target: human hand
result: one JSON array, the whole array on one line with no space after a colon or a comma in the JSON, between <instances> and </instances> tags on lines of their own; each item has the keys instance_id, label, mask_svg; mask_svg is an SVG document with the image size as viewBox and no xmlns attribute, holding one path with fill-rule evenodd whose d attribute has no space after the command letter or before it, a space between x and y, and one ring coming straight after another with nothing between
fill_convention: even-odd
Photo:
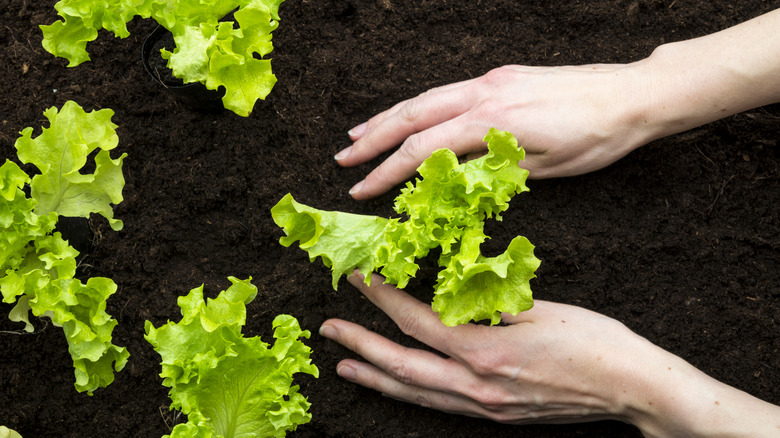
<instances>
[{"instance_id":1,"label":"human hand","mask_svg":"<svg viewBox=\"0 0 780 438\"><path fill-rule=\"evenodd\" d=\"M578 307L537 300L533 309L516 315L503 315L504 326L465 325L445 327L430 307L375 277L371 287L365 286L360 275L351 275L348 280L397 323L402 331L446 355L403 347L358 325L340 319L329 319L322 324L320 334L341 344L363 357L370 363L350 359L342 360L337 367L338 374L345 379L379 391L392 398L452 413L485 418L507 423L557 423L615 419L635 424L648 436L707 436L715 431L729 437L732 431L746 432L748 436L769 436L780 427L778 408L711 379L681 359L655 346L614 319Z\"/></svg>"},{"instance_id":2,"label":"human hand","mask_svg":"<svg viewBox=\"0 0 780 438\"><path fill-rule=\"evenodd\" d=\"M435 150L446 146L458 155L477 154L486 150L486 143L481 141L491 127L513 133L527 152L526 160L520 166L529 170L531 179L581 174L607 166L653 138L655 132L642 120L643 74L632 63L567 67L543 67L507 66L496 69L479 78L437 88L400 103L349 131L353 144L335 156L341 166L359 165L401 144L399 148L350 191L355 199L365 199L381 194L414 174L417 168Z\"/></svg>"},{"instance_id":3,"label":"human hand","mask_svg":"<svg viewBox=\"0 0 780 438\"><path fill-rule=\"evenodd\" d=\"M640 146L660 137L684 131L739 112L780 101L780 56L780 39L774 37L780 22L780 8L731 28L703 37L661 45L647 58L628 64L607 64L561 67L532 67L512 65L496 69L481 77L437 88L400 103L349 131L354 144L338 153L335 158L342 166L354 166L365 162L399 145L398 149L349 191L355 199L365 199L381 194L414 174L417 167L436 149L446 147L461 155L481 153L486 147L482 139L491 127L513 133L528 154L521 166L530 171L529 178L559 177L586 173L607 166Z\"/></svg>"}]
</instances>

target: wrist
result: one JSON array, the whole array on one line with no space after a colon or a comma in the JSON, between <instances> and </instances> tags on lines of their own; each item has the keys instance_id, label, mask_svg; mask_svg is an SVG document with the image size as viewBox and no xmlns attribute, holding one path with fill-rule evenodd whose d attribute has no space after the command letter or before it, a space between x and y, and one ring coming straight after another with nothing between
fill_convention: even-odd
<instances>
[{"instance_id":1,"label":"wrist","mask_svg":"<svg viewBox=\"0 0 780 438\"><path fill-rule=\"evenodd\" d=\"M625 418L640 429L645 437L771 437L780 435L780 407L769 404L746 393L717 381L694 367L682 359L653 345L648 355L639 361L641 368L628 369L622 378L633 383L631 390L623 389Z\"/></svg>"},{"instance_id":2,"label":"wrist","mask_svg":"<svg viewBox=\"0 0 780 438\"><path fill-rule=\"evenodd\" d=\"M737 103L732 95L737 94L732 85L728 85L736 80L732 71L716 63L707 64L706 60L696 60L691 52L696 49L690 40L662 45L656 48L650 56L635 64L642 79L640 112L648 142L659 138L689 130L747 109L746 105Z\"/></svg>"},{"instance_id":3,"label":"wrist","mask_svg":"<svg viewBox=\"0 0 780 438\"><path fill-rule=\"evenodd\" d=\"M719 402L715 396L714 382L686 362L664 351L659 351L655 356L636 378L637 386L627 402L627 410L630 422L638 427L646 438L672 437L699 437L709 436L703 428L703 419L707 417L705 413L709 407L704 405Z\"/></svg>"},{"instance_id":4,"label":"wrist","mask_svg":"<svg viewBox=\"0 0 780 438\"><path fill-rule=\"evenodd\" d=\"M647 141L688 130L743 111L780 101L780 40L773 37L780 22L780 9L725 30L703 37L660 45L648 58L629 65L637 72L640 84L634 92L640 103L635 117L640 121Z\"/></svg>"}]
</instances>

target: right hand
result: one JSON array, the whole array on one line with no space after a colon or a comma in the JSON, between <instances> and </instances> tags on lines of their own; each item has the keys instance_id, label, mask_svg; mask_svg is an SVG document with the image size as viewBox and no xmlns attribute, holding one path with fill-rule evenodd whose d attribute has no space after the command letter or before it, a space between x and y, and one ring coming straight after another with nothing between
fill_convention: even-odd
<instances>
[{"instance_id":1,"label":"right hand","mask_svg":"<svg viewBox=\"0 0 780 438\"><path fill-rule=\"evenodd\" d=\"M433 89L419 96L402 102L349 131L354 144L338 154L336 159L341 166L359 165L400 144L396 151L349 192L355 199L365 199L379 195L413 175L420 164L436 149L447 147L459 155L479 154L486 150L486 143L481 141L491 127L511 132L527 152L526 160L519 165L529 170L531 178L546 178L581 174L605 167L654 138L654 133L643 115L646 92L641 70L636 68L641 62L632 64L612 64L558 67L532 67L512 65L498 68L478 78Z\"/></svg>"},{"instance_id":2,"label":"right hand","mask_svg":"<svg viewBox=\"0 0 780 438\"><path fill-rule=\"evenodd\" d=\"M776 437L780 427L780 408L712 379L680 358L647 341L614 319L579 307L538 300L531 310L514 315L502 314L503 327L472 324L446 327L431 308L403 291L382 282L383 278L375 275L368 287L360 274L348 276L348 280L395 322L402 332L428 345L440 353L405 347L359 325L340 319L330 319L321 324L320 335L340 343L366 360L345 359L339 362L336 372L345 379L378 391L392 398L448 412L517 424L582 422L606 419L617 419L635 424L648 437L699 437L722 436Z\"/></svg>"},{"instance_id":3,"label":"right hand","mask_svg":"<svg viewBox=\"0 0 780 438\"><path fill-rule=\"evenodd\" d=\"M436 149L447 147L462 156L485 151L482 139L491 127L513 133L528 154L521 166L529 170L531 179L576 175L605 167L640 146L660 137L684 131L739 112L780 101L780 40L776 36L780 23L780 8L738 25L707 36L660 46L648 58L629 64L607 64L561 67L504 66L478 78L434 89L396 105L351 130L353 145L336 155L339 165L350 166L361 164L399 145L397 150L349 191L355 199L364 199L379 195L413 175L420 164Z\"/></svg>"}]
</instances>

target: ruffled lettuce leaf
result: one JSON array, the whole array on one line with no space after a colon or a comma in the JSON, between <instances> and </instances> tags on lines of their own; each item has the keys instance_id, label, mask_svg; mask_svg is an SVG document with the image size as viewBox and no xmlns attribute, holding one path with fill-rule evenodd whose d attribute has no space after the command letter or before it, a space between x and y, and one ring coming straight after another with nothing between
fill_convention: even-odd
<instances>
[{"instance_id":1,"label":"ruffled lettuce leaf","mask_svg":"<svg viewBox=\"0 0 780 438\"><path fill-rule=\"evenodd\" d=\"M129 356L127 349L112 344L112 331L117 322L105 312L107 300L118 289L112 280L100 277L90 278L86 285L74 277L76 270L76 257L79 253L64 240L58 232L50 233L56 222L56 212L42 218L32 212L30 200L22 198L25 202L16 203L29 209L14 209L17 217L24 219L0 230L0 240L9 244L7 248L14 248L16 253L4 254L0 270L0 290L4 302L15 304L8 317L13 321L25 323L25 331L32 332L33 327L29 320L29 314L39 317L49 317L54 325L63 328L73 362L76 377L75 386L79 392L87 392L91 395L96 388L108 386L114 379L114 372L123 369ZM17 244L27 242L22 246Z\"/></svg>"},{"instance_id":2,"label":"ruffled lettuce leaf","mask_svg":"<svg viewBox=\"0 0 780 438\"><path fill-rule=\"evenodd\" d=\"M169 322L156 329L150 321L145 322L145 338L161 356L163 385L170 388L171 409L177 409L188 416L188 421L173 428L170 437L283 437L287 431L295 430L298 425L310 421L309 403L293 384L293 374L301 372L318 377L318 369L310 361L311 350L299 338L309 338L311 332L301 330L296 319L288 315L279 315L273 321L275 344L270 346L257 337L247 338L241 333L246 320L246 305L256 297L257 290L249 281L229 277L232 285L213 299L204 302L202 285L178 300L182 315L180 322Z\"/></svg>"},{"instance_id":3,"label":"ruffled lettuce leaf","mask_svg":"<svg viewBox=\"0 0 780 438\"><path fill-rule=\"evenodd\" d=\"M416 260L426 256L432 248L441 247L439 264L442 268L436 285L433 306L445 324L451 326L474 320L490 319L492 324L498 323L502 312L515 314L531 308L533 304L530 283L540 262L533 254L533 245L523 237L515 238L504 253L496 257L483 257L479 245L487 238L483 231L485 220L492 218L499 220L514 195L528 190L525 183L529 172L517 165L524 159L524 152L510 133L491 129L484 139L488 142L488 153L480 158L460 165L455 154L447 149L436 150L419 168L420 178L407 184L395 201L395 211L404 217L387 219L373 216L319 210L297 203L288 193L271 211L273 219L285 231L280 243L286 247L297 241L313 262L319 256L333 271L332 283L335 290L340 276L351 273L357 267L364 275L368 284L372 270L385 276L385 282L404 288L419 269Z\"/></svg>"},{"instance_id":4,"label":"ruffled lettuce leaf","mask_svg":"<svg viewBox=\"0 0 780 438\"><path fill-rule=\"evenodd\" d=\"M97 213L105 217L113 230L120 230L123 225L121 221L113 218L112 204L118 204L123 200L122 193L124 178L122 174L122 163L127 154L123 154L117 159L111 159L109 151L118 145L118 137L115 131L117 126L110 121L114 111L107 109L87 113L74 101L67 101L59 112L55 106L50 108L43 113L50 123L49 128L44 128L39 136L32 138L33 129L29 127L24 129L15 144L19 159L24 163L33 163L41 173L33 177L30 185L32 197L37 202L35 213L42 216L54 211L60 216L88 218L90 213ZM86 165L88 155L99 148L94 158L95 170L93 174L83 174L79 171Z\"/></svg>"},{"instance_id":5,"label":"ruffled lettuce leaf","mask_svg":"<svg viewBox=\"0 0 780 438\"><path fill-rule=\"evenodd\" d=\"M34 315L48 315L54 324L63 327L75 370L76 381L75 386L80 392L87 391L91 395L94 390L112 383L114 379L114 372L123 369L129 357L129 352L123 347L118 347L112 343L112 332L118 322L105 312L107 300L117 289L116 284L108 278L97 277L88 279L86 285L76 278L58 279L51 282L37 292L34 298L29 300L29 305Z\"/></svg>"},{"instance_id":6,"label":"ruffled lettuce leaf","mask_svg":"<svg viewBox=\"0 0 780 438\"><path fill-rule=\"evenodd\" d=\"M51 233L57 223L57 215L53 212L42 217L32 212L36 204L35 200L27 197L22 189L30 180L29 176L9 159L0 168L0 221L0 271L0 278L6 271L17 269L31 252L35 252L35 246L30 244L37 238L41 238Z\"/></svg>"},{"instance_id":7,"label":"ruffled lettuce leaf","mask_svg":"<svg viewBox=\"0 0 780 438\"><path fill-rule=\"evenodd\" d=\"M433 310L438 312L445 325L452 326L475 320L489 319L493 325L501 321L501 313L516 314L534 307L530 282L541 263L533 254L534 247L527 238L520 236L513 238L504 254L494 257L485 257L480 253L479 246L487 237L480 229L474 228L464 234L457 251L453 252L451 257L442 256L438 263L445 268L439 272L432 306Z\"/></svg>"},{"instance_id":8,"label":"ruffled lettuce leaf","mask_svg":"<svg viewBox=\"0 0 780 438\"><path fill-rule=\"evenodd\" d=\"M376 269L374 254L387 224L388 220L380 217L343 213L336 214L315 209L296 202L289 193L279 203L272 208L272 214L276 223L287 231L287 235L280 239L281 245L288 246L300 240L300 248L307 251L312 262L320 257L324 265L332 269L332 283L335 290L341 276L350 274L357 268L369 278L368 274Z\"/></svg>"},{"instance_id":9,"label":"ruffled lettuce leaf","mask_svg":"<svg viewBox=\"0 0 780 438\"><path fill-rule=\"evenodd\" d=\"M186 83L199 82L214 91L224 86L223 106L241 116L249 116L257 99L265 99L278 79L272 72L270 59L262 59L273 50L271 33L277 28L279 19L278 10L283 0L61 0L54 6L63 20L42 27L44 48L51 53L69 60L69 66L75 66L90 59L86 49L87 43L96 40L99 29L105 29L122 38L129 35L126 24L136 16L154 19L173 34L176 47L173 52L163 50L162 55L175 75ZM234 21L218 21L235 9Z\"/></svg>"},{"instance_id":10,"label":"ruffled lettuce leaf","mask_svg":"<svg viewBox=\"0 0 780 438\"><path fill-rule=\"evenodd\" d=\"M8 160L0 168L0 292L5 303L15 304L8 317L13 321L23 322L25 331L32 332L34 328L29 319L30 313L38 317L49 317L55 325L63 328L74 365L77 391L91 393L96 389L107 386L114 380L114 372L124 368L129 356L127 349L112 344L112 332L117 322L105 312L107 299L118 289L113 281L106 278L90 278L85 285L75 277L77 252L55 229L59 215L64 213L86 217L92 212L106 215L113 227L120 228L123 223L113 218L108 202L121 201L121 192L124 181L121 175L121 162L124 155L117 160L111 160L107 152L117 144L110 109L87 114L73 102L67 102L60 113L53 107L45 113L52 125L38 137L31 139L32 128L25 129L16 144L19 157L23 162L35 164L42 173L31 179L18 165ZM87 156L97 148L95 174L82 176L78 171L86 162ZM29 182L31 197L27 197L23 189Z\"/></svg>"}]
</instances>

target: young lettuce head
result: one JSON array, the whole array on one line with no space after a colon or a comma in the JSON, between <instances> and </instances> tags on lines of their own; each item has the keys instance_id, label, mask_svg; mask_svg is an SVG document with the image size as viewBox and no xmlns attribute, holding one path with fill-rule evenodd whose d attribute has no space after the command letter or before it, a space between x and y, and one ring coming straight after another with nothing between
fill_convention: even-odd
<instances>
[{"instance_id":1,"label":"young lettuce head","mask_svg":"<svg viewBox=\"0 0 780 438\"><path fill-rule=\"evenodd\" d=\"M309 338L311 332L301 330L296 319L288 315L279 315L273 321L275 344L270 346L257 337L247 338L241 333L246 320L246 305L256 298L257 288L250 283L251 279L241 280L229 276L232 285L213 299L204 302L202 286L191 290L189 294L177 300L183 316L178 323L169 322L156 329L150 321L145 322L146 339L161 356L163 385L170 388L171 409L177 409L188 416L188 422L174 426L170 437L281 437L310 420L309 403L293 384L293 374L301 372L318 377L318 369L309 359L311 351L299 338Z\"/></svg>"},{"instance_id":2,"label":"young lettuce head","mask_svg":"<svg viewBox=\"0 0 780 438\"><path fill-rule=\"evenodd\" d=\"M500 214L508 208L508 202L515 194L526 191L527 170L517 166L524 158L524 152L510 133L491 129L485 138L488 143L488 154L460 165L455 154L447 149L436 150L418 169L421 178L407 184L395 201L395 211L405 216L406 220L319 210L297 203L289 193L271 210L274 221L286 232L279 242L286 247L297 241L312 261L319 257L332 271L332 285L336 288L340 277L359 269L369 283L372 270L384 275L387 282L404 288L419 268L415 260L426 256L432 248L441 247L439 265L443 268L439 273L432 306L446 325L464 324L471 320L490 319L492 324L499 323L502 312L514 314L531 308L533 304L530 282L541 262L533 254L534 246L524 237L519 236L512 240L504 253L495 257L484 257L480 251L480 245L487 237L484 233L484 221L492 217L500 221Z\"/></svg>"},{"instance_id":3,"label":"young lettuce head","mask_svg":"<svg viewBox=\"0 0 780 438\"><path fill-rule=\"evenodd\" d=\"M278 9L283 0L61 0L55 4L55 8L63 19L47 26L40 26L43 32L43 47L54 55L69 59L68 67L76 66L90 59L85 45L97 38L99 29L106 29L122 39L130 35L126 24L136 16L154 19L173 34L176 47L173 52L162 51L174 75L186 83L201 82L209 89L216 90L221 86L225 88L224 107L242 116L249 116L257 99L265 99L277 80L271 69L271 60L263 58L273 50L271 33L277 28L279 20ZM235 9L235 21L219 21Z\"/></svg>"},{"instance_id":4,"label":"young lettuce head","mask_svg":"<svg viewBox=\"0 0 780 438\"><path fill-rule=\"evenodd\" d=\"M20 161L35 165L40 173L31 178L14 162L7 160L0 168L0 292L5 303L16 303L9 316L11 320L25 323L25 330L31 332L33 328L29 321L29 312L38 317L48 316L55 325L63 328L74 364L77 390L90 393L113 382L115 372L123 368L129 356L127 350L112 343L112 331L117 322L105 312L107 299L118 289L111 279L98 277L88 279L86 284L75 278L77 252L55 229L59 216L88 217L92 213L102 214L116 231L122 228L122 222L114 218L111 203L121 203L124 183L121 169L126 153L114 160L108 152L117 146L116 126L110 120L114 112L107 109L87 113L73 101L67 101L59 112L54 106L43 113L51 123L37 138L32 137L32 128L24 129L15 144ZM94 173L86 174L80 172L94 150ZM31 197L25 194L24 188L29 183Z\"/></svg>"}]
</instances>

